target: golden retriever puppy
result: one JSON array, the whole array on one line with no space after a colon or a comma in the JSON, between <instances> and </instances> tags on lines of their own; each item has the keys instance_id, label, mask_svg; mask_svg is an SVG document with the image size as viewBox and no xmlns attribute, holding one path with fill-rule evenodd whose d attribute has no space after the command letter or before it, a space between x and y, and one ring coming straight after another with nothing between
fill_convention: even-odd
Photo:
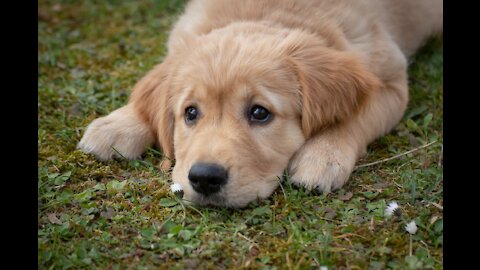
<instances>
[{"instance_id":1,"label":"golden retriever puppy","mask_svg":"<svg viewBox=\"0 0 480 270\"><path fill-rule=\"evenodd\" d=\"M402 117L408 103L407 60L422 44L428 36L443 31L443 2L439 0L330 0L193 0L188 4L184 13L170 33L167 58L137 83L127 105L90 123L78 147L102 160L114 158L117 149L123 156L133 159L140 157L146 148L156 142L166 156L160 167L167 169L175 162L172 174L173 181L184 186L184 200L197 204L241 207L258 198L267 198L277 187L284 170L288 169L292 181L297 185L326 192L339 188L347 181L357 160L365 153L368 144L394 127Z\"/></svg>"}]
</instances>

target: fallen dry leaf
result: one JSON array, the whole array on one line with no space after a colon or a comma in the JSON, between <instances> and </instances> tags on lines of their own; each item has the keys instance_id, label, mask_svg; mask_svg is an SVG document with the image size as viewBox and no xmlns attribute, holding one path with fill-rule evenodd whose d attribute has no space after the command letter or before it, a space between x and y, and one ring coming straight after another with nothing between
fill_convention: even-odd
<instances>
[{"instance_id":1,"label":"fallen dry leaf","mask_svg":"<svg viewBox=\"0 0 480 270\"><path fill-rule=\"evenodd\" d=\"M58 159L58 157L54 155L55 156L51 156L47 158L47 160L52 161L54 161Z\"/></svg>"},{"instance_id":2,"label":"fallen dry leaf","mask_svg":"<svg viewBox=\"0 0 480 270\"><path fill-rule=\"evenodd\" d=\"M370 231L374 231L375 229L375 224L373 216L372 215L370 222L370 226L369 224L368 228Z\"/></svg>"},{"instance_id":3,"label":"fallen dry leaf","mask_svg":"<svg viewBox=\"0 0 480 270\"><path fill-rule=\"evenodd\" d=\"M49 17L46 11L44 10L39 10L38 13L38 20L44 21L48 21Z\"/></svg>"},{"instance_id":4,"label":"fallen dry leaf","mask_svg":"<svg viewBox=\"0 0 480 270\"><path fill-rule=\"evenodd\" d=\"M249 248L249 256L255 257L256 256L260 253L260 252L259 248L255 245L251 245Z\"/></svg>"},{"instance_id":5,"label":"fallen dry leaf","mask_svg":"<svg viewBox=\"0 0 480 270\"><path fill-rule=\"evenodd\" d=\"M339 196L339 199L343 201L347 201L351 199L353 195L353 193L352 192L348 192L344 194Z\"/></svg>"},{"instance_id":6,"label":"fallen dry leaf","mask_svg":"<svg viewBox=\"0 0 480 270\"><path fill-rule=\"evenodd\" d=\"M53 224L62 224L62 222L57 218L55 213L49 213L47 216L49 221Z\"/></svg>"},{"instance_id":7,"label":"fallen dry leaf","mask_svg":"<svg viewBox=\"0 0 480 270\"><path fill-rule=\"evenodd\" d=\"M388 183L382 182L377 182L379 183L375 183L372 187L373 189L380 190L384 189L388 187Z\"/></svg>"},{"instance_id":8,"label":"fallen dry leaf","mask_svg":"<svg viewBox=\"0 0 480 270\"><path fill-rule=\"evenodd\" d=\"M101 212L100 215L102 217L109 219L115 216L116 214L116 213L114 209L110 207L109 206L106 210Z\"/></svg>"},{"instance_id":9,"label":"fallen dry leaf","mask_svg":"<svg viewBox=\"0 0 480 270\"><path fill-rule=\"evenodd\" d=\"M438 216L434 215L436 216L433 216L430 220L430 225L432 225L440 218L442 217Z\"/></svg>"},{"instance_id":10,"label":"fallen dry leaf","mask_svg":"<svg viewBox=\"0 0 480 270\"><path fill-rule=\"evenodd\" d=\"M83 105L81 103L77 102L68 108L68 115L74 117L78 117L82 115L83 114L82 107L83 109Z\"/></svg>"},{"instance_id":11,"label":"fallen dry leaf","mask_svg":"<svg viewBox=\"0 0 480 270\"><path fill-rule=\"evenodd\" d=\"M57 12L61 11L62 9L62 8L61 4L56 4L52 7L52 11Z\"/></svg>"},{"instance_id":12,"label":"fallen dry leaf","mask_svg":"<svg viewBox=\"0 0 480 270\"><path fill-rule=\"evenodd\" d=\"M328 219L332 219L336 217L336 211L329 207L326 207L325 209L325 213L324 217Z\"/></svg>"}]
</instances>

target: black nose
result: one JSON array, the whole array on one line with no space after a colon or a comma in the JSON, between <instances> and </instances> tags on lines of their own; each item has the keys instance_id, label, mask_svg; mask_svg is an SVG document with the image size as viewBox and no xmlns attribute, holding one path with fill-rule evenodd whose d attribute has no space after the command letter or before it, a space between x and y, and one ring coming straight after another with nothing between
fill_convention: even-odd
<instances>
[{"instance_id":1,"label":"black nose","mask_svg":"<svg viewBox=\"0 0 480 270\"><path fill-rule=\"evenodd\" d=\"M209 195L218 192L222 186L226 184L228 176L228 172L221 166L217 164L209 163L196 163L190 169L188 177L191 184L194 190L204 195Z\"/></svg>"}]
</instances>

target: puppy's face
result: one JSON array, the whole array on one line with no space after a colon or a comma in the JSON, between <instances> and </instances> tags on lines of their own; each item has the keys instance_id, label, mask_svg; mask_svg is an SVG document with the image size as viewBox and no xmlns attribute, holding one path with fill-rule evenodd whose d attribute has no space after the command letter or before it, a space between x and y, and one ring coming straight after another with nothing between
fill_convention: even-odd
<instances>
[{"instance_id":1,"label":"puppy's face","mask_svg":"<svg viewBox=\"0 0 480 270\"><path fill-rule=\"evenodd\" d=\"M174 108L174 145L176 162L172 176L174 182L182 184L186 200L201 204L225 205L235 207L243 206L255 199L268 197L277 186L280 178L291 156L303 143L305 139L301 129L298 99L298 82L293 72L280 61L266 57L262 60L252 48L239 47L236 55L231 54L231 48L215 57L210 56L215 53L206 48L192 56L176 75L175 87L179 92L172 101Z\"/></svg>"},{"instance_id":2,"label":"puppy's face","mask_svg":"<svg viewBox=\"0 0 480 270\"><path fill-rule=\"evenodd\" d=\"M352 113L359 105L366 95L354 87L364 83L360 76L342 70L338 65L344 65L356 69L355 63L321 50L323 43L317 42L310 48L308 42L300 43L299 36L271 35L245 36L231 31L227 33L213 33L195 41L193 47L184 50L182 56L170 61L171 66L162 66L166 73L163 86L150 91L148 95L136 95L148 100L146 112L154 115L149 118L157 132L162 149L171 149L176 160L172 176L174 182L184 186L184 200L203 205L207 204L232 207L241 207L258 198L266 198L275 190L290 159L309 137L324 127ZM352 83L350 91L334 90L342 85L348 88ZM323 55L324 59L319 63L315 60ZM327 65L337 65L332 69Z\"/></svg>"}]
</instances>

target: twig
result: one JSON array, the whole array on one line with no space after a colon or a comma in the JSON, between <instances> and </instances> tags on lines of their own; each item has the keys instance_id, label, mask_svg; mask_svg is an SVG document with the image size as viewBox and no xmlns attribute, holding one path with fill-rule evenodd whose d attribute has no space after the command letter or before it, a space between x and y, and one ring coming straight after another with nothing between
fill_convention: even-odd
<instances>
[{"instance_id":1,"label":"twig","mask_svg":"<svg viewBox=\"0 0 480 270\"><path fill-rule=\"evenodd\" d=\"M183 210L183 214L182 227L185 227L186 221L186 211L187 211L183 201L182 200L177 198Z\"/></svg>"},{"instance_id":2,"label":"twig","mask_svg":"<svg viewBox=\"0 0 480 270\"><path fill-rule=\"evenodd\" d=\"M433 202L431 202L430 205L432 205L443 211L443 206L440 205L440 204Z\"/></svg>"},{"instance_id":3,"label":"twig","mask_svg":"<svg viewBox=\"0 0 480 270\"><path fill-rule=\"evenodd\" d=\"M119 156L125 160L129 160L122 154L112 145L113 146L110 146Z\"/></svg>"},{"instance_id":4,"label":"twig","mask_svg":"<svg viewBox=\"0 0 480 270\"><path fill-rule=\"evenodd\" d=\"M287 251L286 256L286 260L287 268L290 270L292 269L292 267L289 256L289 254Z\"/></svg>"},{"instance_id":5,"label":"twig","mask_svg":"<svg viewBox=\"0 0 480 270\"><path fill-rule=\"evenodd\" d=\"M284 199L287 200L286 194L282 184L281 181L282 180L278 177L277 176L277 180L281 189L283 193Z\"/></svg>"},{"instance_id":6,"label":"twig","mask_svg":"<svg viewBox=\"0 0 480 270\"><path fill-rule=\"evenodd\" d=\"M389 158L384 159L369 163L356 166L354 169L355 170L359 168L370 166L386 162L390 161L406 155L420 150L428 147L437 142L437 140L434 141L427 144L416 148L405 152L394 156Z\"/></svg>"},{"instance_id":7,"label":"twig","mask_svg":"<svg viewBox=\"0 0 480 270\"><path fill-rule=\"evenodd\" d=\"M253 245L258 247L258 244L254 241L251 239L250 239L239 232L237 232L237 235L243 238Z\"/></svg>"},{"instance_id":8,"label":"twig","mask_svg":"<svg viewBox=\"0 0 480 270\"><path fill-rule=\"evenodd\" d=\"M336 222L340 222L337 220L331 219L319 216L317 218L328 221Z\"/></svg>"},{"instance_id":9,"label":"twig","mask_svg":"<svg viewBox=\"0 0 480 270\"><path fill-rule=\"evenodd\" d=\"M368 239L361 235L360 235L353 233L347 233L337 236L333 237L336 238L345 238L351 236L356 236L366 240L368 240Z\"/></svg>"},{"instance_id":10,"label":"twig","mask_svg":"<svg viewBox=\"0 0 480 270\"><path fill-rule=\"evenodd\" d=\"M185 206L193 210L199 214L203 219L207 219L205 217L199 210L192 206L188 204L185 204ZM190 202L192 201L185 200L184 201ZM203 220L202 221L203 223Z\"/></svg>"},{"instance_id":11,"label":"twig","mask_svg":"<svg viewBox=\"0 0 480 270\"><path fill-rule=\"evenodd\" d=\"M439 145L441 146L441 150L437 164L438 167L440 167L442 163L443 157L443 144Z\"/></svg>"},{"instance_id":12,"label":"twig","mask_svg":"<svg viewBox=\"0 0 480 270\"><path fill-rule=\"evenodd\" d=\"M430 251L429 253L428 245L422 240L419 241L424 245L428 255L428 258L431 258Z\"/></svg>"},{"instance_id":13,"label":"twig","mask_svg":"<svg viewBox=\"0 0 480 270\"><path fill-rule=\"evenodd\" d=\"M412 234L408 235L410 236L410 240L409 251L409 255L412 256Z\"/></svg>"}]
</instances>

